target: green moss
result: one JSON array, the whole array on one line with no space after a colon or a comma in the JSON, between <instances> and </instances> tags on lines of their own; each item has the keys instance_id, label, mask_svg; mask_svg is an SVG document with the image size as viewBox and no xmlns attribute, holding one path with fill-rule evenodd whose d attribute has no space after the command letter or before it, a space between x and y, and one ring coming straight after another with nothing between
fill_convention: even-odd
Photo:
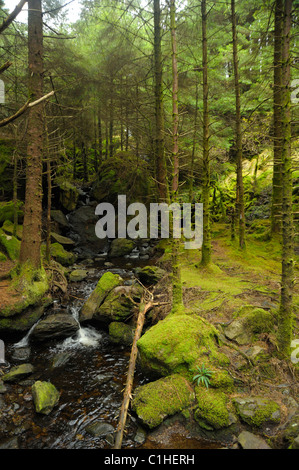
<instances>
[{"instance_id":1,"label":"green moss","mask_svg":"<svg viewBox=\"0 0 299 470\"><path fill-rule=\"evenodd\" d=\"M14 220L14 205L13 201L9 201L11 202L0 202L0 223L3 223L8 220L11 222L15 221ZM17 201L17 211L18 217L23 217L24 215L22 210L23 204L21 201Z\"/></svg>"},{"instance_id":2,"label":"green moss","mask_svg":"<svg viewBox=\"0 0 299 470\"><path fill-rule=\"evenodd\" d=\"M184 378L179 375L175 374L137 388L132 403L132 408L142 422L151 429L156 427L162 423L164 419L186 409L194 401L194 392L189 382Z\"/></svg>"},{"instance_id":3,"label":"green moss","mask_svg":"<svg viewBox=\"0 0 299 470\"><path fill-rule=\"evenodd\" d=\"M70 266L75 263L76 257L73 253L69 252L66 250L64 248L61 244L57 243L53 243L50 248L50 252L52 257L59 263L64 266ZM42 248L42 252L44 256L45 254L45 247L43 244Z\"/></svg>"},{"instance_id":4,"label":"green moss","mask_svg":"<svg viewBox=\"0 0 299 470\"><path fill-rule=\"evenodd\" d=\"M237 413L242 421L252 426L259 427L265 424L270 424L268 423L276 424L280 422L280 410L279 405L275 402L268 399L258 397L250 398L236 398L233 400Z\"/></svg>"},{"instance_id":5,"label":"green moss","mask_svg":"<svg viewBox=\"0 0 299 470\"><path fill-rule=\"evenodd\" d=\"M14 233L14 225L12 221L6 220L3 225L2 228L6 234L13 235ZM16 237L21 240L22 239L23 227L22 225L17 225L16 230Z\"/></svg>"},{"instance_id":6,"label":"green moss","mask_svg":"<svg viewBox=\"0 0 299 470\"><path fill-rule=\"evenodd\" d=\"M16 238L14 236L8 235L1 229L0 230L0 245L5 251L8 255L11 260L15 260L18 259L20 250L20 241Z\"/></svg>"},{"instance_id":7,"label":"green moss","mask_svg":"<svg viewBox=\"0 0 299 470\"><path fill-rule=\"evenodd\" d=\"M131 326L122 322L111 322L109 325L109 335L112 342L118 344L122 344L128 346L132 345L134 335L134 331Z\"/></svg>"},{"instance_id":8,"label":"green moss","mask_svg":"<svg viewBox=\"0 0 299 470\"><path fill-rule=\"evenodd\" d=\"M140 355L141 366L146 370L160 376L167 375L171 373L183 373L192 380L194 370L203 363L209 368L213 369L213 366L225 365L229 363L228 359L219 349L216 341L218 334L216 328L199 317L191 314L187 315L185 311L184 314L174 314L170 315L164 320L150 328L141 338L138 342L138 348Z\"/></svg>"},{"instance_id":9,"label":"green moss","mask_svg":"<svg viewBox=\"0 0 299 470\"><path fill-rule=\"evenodd\" d=\"M196 394L197 406L195 412L195 418L198 423L202 426L203 424L208 427L204 428L211 430L210 428L216 430L224 428L229 426L230 422L229 417L229 411L227 406L228 400L225 394L219 390L209 389L208 390L202 387L196 387Z\"/></svg>"},{"instance_id":10,"label":"green moss","mask_svg":"<svg viewBox=\"0 0 299 470\"><path fill-rule=\"evenodd\" d=\"M8 259L7 258L4 254L5 253L0 252L0 262L4 262Z\"/></svg>"},{"instance_id":11,"label":"green moss","mask_svg":"<svg viewBox=\"0 0 299 470\"><path fill-rule=\"evenodd\" d=\"M77 188L72 183L67 180L60 177L56 179L55 183L56 183L60 190L60 202L64 209L68 210L69 211L74 211L76 208L79 196L79 192Z\"/></svg>"},{"instance_id":12,"label":"green moss","mask_svg":"<svg viewBox=\"0 0 299 470\"><path fill-rule=\"evenodd\" d=\"M60 394L57 390L54 385L49 382L44 382L38 381L33 384L32 389L32 394L35 406L36 412L41 414L48 415L52 410L57 403L58 403Z\"/></svg>"},{"instance_id":13,"label":"green moss","mask_svg":"<svg viewBox=\"0 0 299 470\"><path fill-rule=\"evenodd\" d=\"M122 278L118 275L110 272L106 272L100 279L95 289L83 306L80 313L80 320L85 321L91 319L104 300L113 289L121 284Z\"/></svg>"}]
</instances>

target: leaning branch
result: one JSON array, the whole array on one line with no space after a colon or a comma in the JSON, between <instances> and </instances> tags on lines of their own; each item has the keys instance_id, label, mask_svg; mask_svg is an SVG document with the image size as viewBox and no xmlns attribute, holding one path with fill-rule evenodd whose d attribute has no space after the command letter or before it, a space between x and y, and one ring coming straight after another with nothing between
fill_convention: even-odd
<instances>
[{"instance_id":1,"label":"leaning branch","mask_svg":"<svg viewBox=\"0 0 299 470\"><path fill-rule=\"evenodd\" d=\"M141 303L141 307L139 311L138 318L133 341L130 358L128 371L126 385L124 392L124 396L120 413L118 427L117 427L115 440L114 449L121 449L123 437L124 430L126 422L128 409L130 403L134 377L136 361L138 349L137 348L137 342L141 335L145 319L146 313L152 308L153 304L153 295L151 298L146 304Z\"/></svg>"},{"instance_id":2,"label":"leaning branch","mask_svg":"<svg viewBox=\"0 0 299 470\"><path fill-rule=\"evenodd\" d=\"M33 102L27 101L23 107L18 110L15 114L1 121L0 122L0 128L5 126L9 124L18 118L22 115L29 109L37 105L54 95L55 91L52 91L41 98Z\"/></svg>"},{"instance_id":3,"label":"leaning branch","mask_svg":"<svg viewBox=\"0 0 299 470\"><path fill-rule=\"evenodd\" d=\"M12 64L12 62L11 61L7 61L6 63L1 66L0 67L0 75L9 68Z\"/></svg>"},{"instance_id":4,"label":"leaning branch","mask_svg":"<svg viewBox=\"0 0 299 470\"><path fill-rule=\"evenodd\" d=\"M5 19L0 27L0 34L6 29L9 27L9 26L15 19L21 11L27 0L21 0L19 3L6 19Z\"/></svg>"}]
</instances>

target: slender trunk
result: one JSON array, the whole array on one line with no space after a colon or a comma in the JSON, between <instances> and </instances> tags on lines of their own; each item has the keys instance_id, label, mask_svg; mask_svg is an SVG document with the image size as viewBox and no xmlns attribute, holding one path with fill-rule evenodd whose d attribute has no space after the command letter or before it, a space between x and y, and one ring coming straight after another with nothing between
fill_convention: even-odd
<instances>
[{"instance_id":1,"label":"slender trunk","mask_svg":"<svg viewBox=\"0 0 299 470\"><path fill-rule=\"evenodd\" d=\"M178 76L177 53L176 26L176 11L175 0L170 0L170 7L171 32L172 54L172 107L173 111L172 130L172 152L173 170L172 193L172 202L177 202L178 198L179 182L179 141L178 137L179 131L179 119L178 96ZM173 292L173 309L177 309L183 304L183 300L181 276L181 272L179 259L180 245L180 239L173 238L172 243L172 264L173 278L172 282Z\"/></svg>"},{"instance_id":2,"label":"slender trunk","mask_svg":"<svg viewBox=\"0 0 299 470\"><path fill-rule=\"evenodd\" d=\"M283 0L276 0L275 7L275 20L274 43L274 91L273 95L274 131L274 151L272 195L271 222L271 231L272 235L281 232L281 220L282 198L282 163L281 159L282 139L281 107L282 105L282 43L283 21Z\"/></svg>"},{"instance_id":3,"label":"slender trunk","mask_svg":"<svg viewBox=\"0 0 299 470\"><path fill-rule=\"evenodd\" d=\"M198 111L198 103L199 99L198 86L198 82L196 82L196 103L194 121L194 126L193 141L192 145L191 164L190 172L189 187L189 201L193 203L194 195L193 191L194 183L194 163L195 157L196 143L197 131Z\"/></svg>"},{"instance_id":4,"label":"slender trunk","mask_svg":"<svg viewBox=\"0 0 299 470\"><path fill-rule=\"evenodd\" d=\"M17 233L18 219L18 211L17 202L18 182L18 176L17 171L18 173L18 154L16 150L14 153L13 162L14 166L13 175L13 195L14 215L14 221L13 234L15 237Z\"/></svg>"},{"instance_id":5,"label":"slender trunk","mask_svg":"<svg viewBox=\"0 0 299 470\"><path fill-rule=\"evenodd\" d=\"M210 173L209 150L209 140L210 136L209 131L209 107L208 98L209 94L208 71L208 59L207 36L207 23L206 0L202 0L201 4L202 20L202 47L203 57L202 61L203 75L203 164L202 173L203 185L202 190L203 212L203 234L202 257L201 264L204 266L208 265L211 261L211 250L210 227L210 217L209 213L210 207L209 201L210 195Z\"/></svg>"},{"instance_id":6,"label":"slender trunk","mask_svg":"<svg viewBox=\"0 0 299 470\"><path fill-rule=\"evenodd\" d=\"M42 210L42 162L44 121L43 103L31 108L29 112L27 135L28 140L27 155L26 188L24 221L23 228L23 235L21 245L19 262L21 266L28 262L32 268L37 269L41 268L41 232ZM29 59L29 93L33 101L37 100L43 96L43 26L41 4L41 0L29 0L28 5L29 10L28 17L28 37Z\"/></svg>"},{"instance_id":7,"label":"slender trunk","mask_svg":"<svg viewBox=\"0 0 299 470\"><path fill-rule=\"evenodd\" d=\"M156 174L159 198L161 202L169 199L165 153L164 144L164 127L163 104L162 71L161 35L161 15L160 0L154 0L154 55L155 61L154 65L155 75L155 125L156 129L155 136L155 156Z\"/></svg>"},{"instance_id":8,"label":"slender trunk","mask_svg":"<svg viewBox=\"0 0 299 470\"><path fill-rule=\"evenodd\" d=\"M285 0L284 5L284 25L282 55L282 137L283 144L282 147L282 250L282 267L281 290L280 308L278 326L278 346L280 354L286 358L290 358L290 346L292 338L293 326L293 307L292 303L294 280L294 267L293 263L294 251L294 237L293 222L292 199L292 168L291 145L291 116L290 93L290 65L291 61L290 56L291 20L292 4L292 0Z\"/></svg>"},{"instance_id":9,"label":"slender trunk","mask_svg":"<svg viewBox=\"0 0 299 470\"><path fill-rule=\"evenodd\" d=\"M47 212L46 235L46 259L49 264L51 260L51 213L52 191L51 165L50 158L49 145L49 141L47 121L47 117L45 115L45 134L46 156L46 163L47 185Z\"/></svg>"},{"instance_id":10,"label":"slender trunk","mask_svg":"<svg viewBox=\"0 0 299 470\"><path fill-rule=\"evenodd\" d=\"M114 99L113 95L114 91L113 83L113 79L111 76L110 81L111 79L110 86L110 104L109 123L109 139L110 143L109 148L109 157L112 158L113 156L114 148L113 144L114 124Z\"/></svg>"},{"instance_id":11,"label":"slender trunk","mask_svg":"<svg viewBox=\"0 0 299 470\"><path fill-rule=\"evenodd\" d=\"M239 245L243 250L245 247L245 221L244 198L242 163L243 158L242 143L241 114L241 104L240 93L239 72L238 53L237 44L237 28L235 8L235 0L231 0L232 20L233 49L234 77L235 85L236 107L236 130L237 164L237 210L239 230Z\"/></svg>"},{"instance_id":12,"label":"slender trunk","mask_svg":"<svg viewBox=\"0 0 299 470\"><path fill-rule=\"evenodd\" d=\"M98 130L99 148L99 166L101 166L103 159L103 142L102 127L101 112L101 108L99 108L98 117Z\"/></svg>"},{"instance_id":13,"label":"slender trunk","mask_svg":"<svg viewBox=\"0 0 299 470\"><path fill-rule=\"evenodd\" d=\"M77 155L76 148L76 140L75 131L74 129L73 138L73 179L75 180L77 177L77 170L76 159Z\"/></svg>"}]
</instances>

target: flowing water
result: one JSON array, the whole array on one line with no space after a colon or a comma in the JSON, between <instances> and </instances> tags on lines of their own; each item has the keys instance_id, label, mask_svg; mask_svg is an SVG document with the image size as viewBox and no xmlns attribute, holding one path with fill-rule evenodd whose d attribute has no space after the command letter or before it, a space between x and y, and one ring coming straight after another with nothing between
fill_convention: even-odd
<instances>
[{"instance_id":1,"label":"flowing water","mask_svg":"<svg viewBox=\"0 0 299 470\"><path fill-rule=\"evenodd\" d=\"M33 376L15 385L9 385L5 412L7 417L13 416L13 434L18 436L20 448L31 449L92 449L109 449L113 444L113 430L117 427L119 411L121 406L130 352L129 348L113 345L107 332L95 325L81 326L78 319L80 308L96 286L97 281L105 271L102 263L92 267L87 281L69 284L70 302L65 305L57 300L47 313L65 308L78 322L79 328L77 334L66 339L40 343L33 342L30 337L35 326L20 340L7 343L7 360L13 365L18 363L14 358L16 353L24 352L28 356L20 362L29 362L35 367ZM123 444L123 448L159 448L180 449L211 448L211 445L199 440L190 438L179 431L168 433L167 439L155 441L147 440L144 444L144 433L140 429L135 417L129 414ZM31 386L34 380L49 381L61 392L58 406L47 416L35 414L31 393ZM121 275L126 283L130 283L133 277L132 267L109 269ZM137 369L135 374L134 387L147 383L147 378ZM88 428L93 424L105 425L96 435Z\"/></svg>"}]
</instances>

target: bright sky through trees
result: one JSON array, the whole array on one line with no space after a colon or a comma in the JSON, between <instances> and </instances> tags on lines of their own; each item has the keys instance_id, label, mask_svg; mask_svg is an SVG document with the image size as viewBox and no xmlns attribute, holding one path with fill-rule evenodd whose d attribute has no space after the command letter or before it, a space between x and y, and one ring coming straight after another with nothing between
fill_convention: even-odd
<instances>
[{"instance_id":1,"label":"bright sky through trees","mask_svg":"<svg viewBox=\"0 0 299 470\"><path fill-rule=\"evenodd\" d=\"M81 10L81 4L80 0L73 0L72 2L63 9L63 11L67 12L69 21L71 22L75 22L79 19ZM18 16L17 20L22 22L26 22L27 24L28 10L27 6L25 6L22 11ZM9 10L9 12L13 11L18 2L17 0L5 0L4 5L5 3L5 7ZM68 0L65 0L64 4L68 4Z\"/></svg>"}]
</instances>

